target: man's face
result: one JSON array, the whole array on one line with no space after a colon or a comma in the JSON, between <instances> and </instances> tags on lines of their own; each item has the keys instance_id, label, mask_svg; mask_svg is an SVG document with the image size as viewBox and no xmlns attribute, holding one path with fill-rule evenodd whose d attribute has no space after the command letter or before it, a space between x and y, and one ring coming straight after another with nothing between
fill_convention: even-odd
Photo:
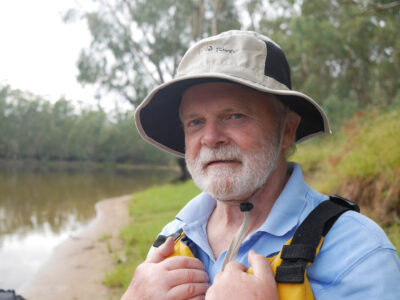
<instances>
[{"instance_id":1,"label":"man's face","mask_svg":"<svg viewBox=\"0 0 400 300\"><path fill-rule=\"evenodd\" d=\"M275 121L275 110L271 100L267 95L239 85L219 82L200 84L187 89L183 95L180 112L185 134L186 156L187 166L196 184L203 190L219 200L243 200L249 197L255 190L263 185L273 170L278 157L279 129Z\"/></svg>"}]
</instances>

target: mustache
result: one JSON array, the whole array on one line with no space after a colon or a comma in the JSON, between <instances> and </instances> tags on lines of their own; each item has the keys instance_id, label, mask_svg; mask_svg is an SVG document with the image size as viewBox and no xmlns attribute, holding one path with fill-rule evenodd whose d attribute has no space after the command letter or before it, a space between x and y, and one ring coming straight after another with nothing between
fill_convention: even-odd
<instances>
[{"instance_id":1,"label":"mustache","mask_svg":"<svg viewBox=\"0 0 400 300\"><path fill-rule=\"evenodd\" d=\"M219 161L242 161L243 157L243 153L237 146L233 145L224 146L217 148L213 149L206 147L201 148L198 155L195 159L195 163L203 168L214 162Z\"/></svg>"}]
</instances>

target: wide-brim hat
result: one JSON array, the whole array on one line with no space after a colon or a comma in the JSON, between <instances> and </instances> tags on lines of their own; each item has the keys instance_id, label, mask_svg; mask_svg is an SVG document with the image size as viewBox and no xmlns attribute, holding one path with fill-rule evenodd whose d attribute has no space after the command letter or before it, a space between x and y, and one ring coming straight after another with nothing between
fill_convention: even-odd
<instances>
[{"instance_id":1,"label":"wide-brim hat","mask_svg":"<svg viewBox=\"0 0 400 300\"><path fill-rule=\"evenodd\" d=\"M179 116L179 110L182 94L188 87L198 84L213 81L225 81L243 85L262 92L273 94L291 110L302 117L296 133L296 144L315 136L330 132L327 116L322 109L311 97L291 89L290 69L284 53L278 45L267 37L254 32L233 30L201 40L190 47L182 59L177 71L175 78L156 87L135 110L135 122L141 136L147 141L159 148L180 157L184 157L185 153L184 131Z\"/></svg>"}]
</instances>

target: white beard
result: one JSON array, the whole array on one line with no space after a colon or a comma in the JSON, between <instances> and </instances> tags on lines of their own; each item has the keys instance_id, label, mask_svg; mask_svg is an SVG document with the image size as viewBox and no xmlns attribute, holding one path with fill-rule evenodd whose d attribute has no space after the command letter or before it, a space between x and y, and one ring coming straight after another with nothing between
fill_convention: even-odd
<instances>
[{"instance_id":1,"label":"white beard","mask_svg":"<svg viewBox=\"0 0 400 300\"><path fill-rule=\"evenodd\" d=\"M244 152L235 144L230 144L213 149L203 146L196 158L186 158L187 166L188 170L197 186L202 190L218 200L246 200L240 198L246 195L251 195L259 188L264 185L276 167L280 150L279 143L279 135L276 130L268 140L263 140L258 148L251 152ZM207 163L216 160L232 160L241 162L241 164L235 164L232 166L214 166L206 168Z\"/></svg>"}]
</instances>

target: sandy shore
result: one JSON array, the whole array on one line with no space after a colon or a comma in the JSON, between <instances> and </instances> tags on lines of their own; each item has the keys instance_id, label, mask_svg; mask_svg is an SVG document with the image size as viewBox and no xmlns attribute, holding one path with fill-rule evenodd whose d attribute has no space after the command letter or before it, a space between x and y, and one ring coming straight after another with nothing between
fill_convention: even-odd
<instances>
[{"instance_id":1,"label":"sandy shore","mask_svg":"<svg viewBox=\"0 0 400 300\"><path fill-rule=\"evenodd\" d=\"M121 248L119 237L120 228L129 221L129 216L128 203L132 196L129 195L101 201L96 204L96 209L97 217L90 225L76 236L72 237L57 247L49 260L34 279L23 288L20 294L28 300L44 299L61 300L69 300L90 299L103 300L116 299L112 290L105 287L102 283L105 272L112 269L113 264L109 250L110 245L114 252Z\"/></svg>"}]
</instances>

